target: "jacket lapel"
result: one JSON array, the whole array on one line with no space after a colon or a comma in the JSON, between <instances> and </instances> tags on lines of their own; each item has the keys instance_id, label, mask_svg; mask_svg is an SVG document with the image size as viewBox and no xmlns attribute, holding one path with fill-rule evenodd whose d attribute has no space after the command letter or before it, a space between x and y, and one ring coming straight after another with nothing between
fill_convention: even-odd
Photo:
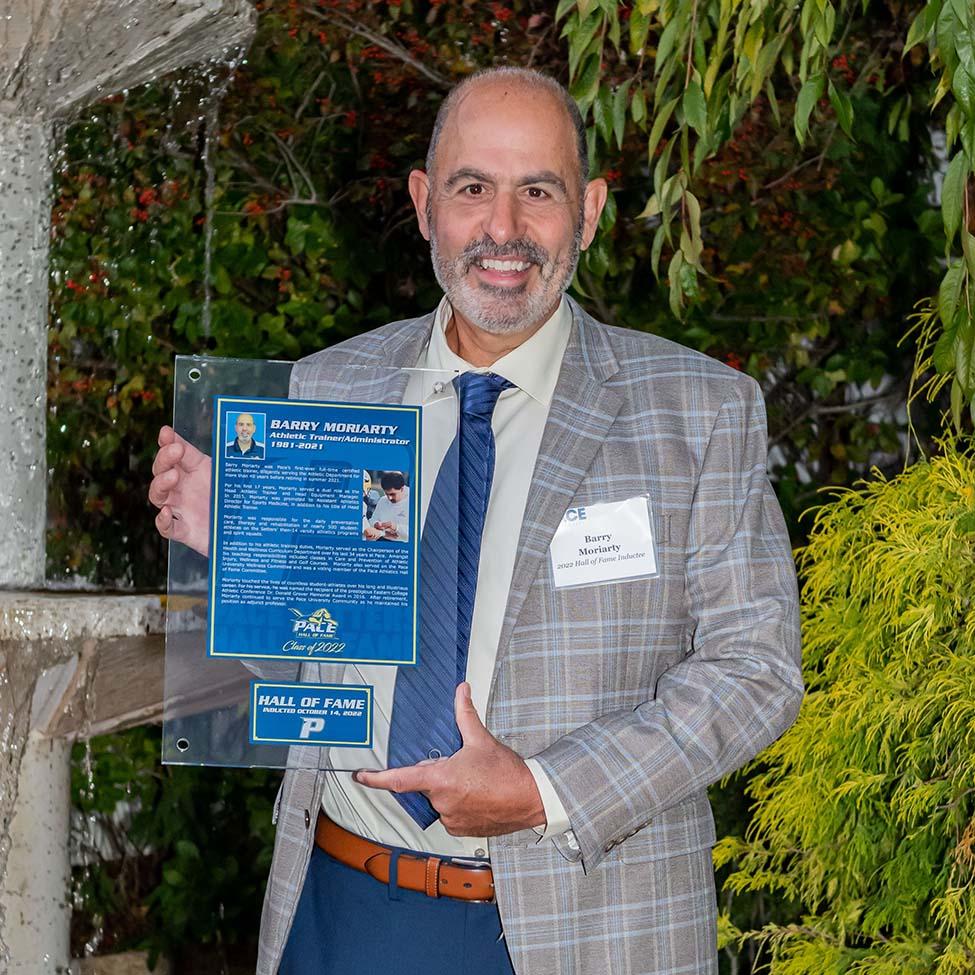
<instances>
[{"instance_id":1,"label":"jacket lapel","mask_svg":"<svg viewBox=\"0 0 975 975\"><path fill-rule=\"evenodd\" d=\"M525 598L548 551L554 533L588 471L623 403L623 394L607 382L619 369L605 330L569 298L573 314L573 327L554 394L535 467L524 515L492 682L492 696L499 667L507 653L512 632L518 620Z\"/></svg>"}]
</instances>

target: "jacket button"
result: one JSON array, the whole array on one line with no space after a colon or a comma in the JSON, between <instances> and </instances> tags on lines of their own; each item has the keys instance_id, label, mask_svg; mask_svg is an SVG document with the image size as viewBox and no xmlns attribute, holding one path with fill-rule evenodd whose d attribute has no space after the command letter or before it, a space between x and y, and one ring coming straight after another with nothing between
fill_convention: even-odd
<instances>
[{"instance_id":1,"label":"jacket button","mask_svg":"<svg viewBox=\"0 0 975 975\"><path fill-rule=\"evenodd\" d=\"M305 809L304 812L304 820L306 829L310 828L311 818L309 810Z\"/></svg>"}]
</instances>

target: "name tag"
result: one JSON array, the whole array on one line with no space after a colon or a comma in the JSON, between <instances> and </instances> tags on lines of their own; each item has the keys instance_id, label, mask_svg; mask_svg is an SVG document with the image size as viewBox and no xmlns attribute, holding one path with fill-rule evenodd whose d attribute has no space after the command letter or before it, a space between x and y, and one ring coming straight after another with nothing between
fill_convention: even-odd
<instances>
[{"instance_id":1,"label":"name tag","mask_svg":"<svg viewBox=\"0 0 975 975\"><path fill-rule=\"evenodd\" d=\"M555 587L561 588L619 581L632 578L654 576L658 573L649 500L645 495L618 502L596 504L568 509L552 540L550 551Z\"/></svg>"}]
</instances>

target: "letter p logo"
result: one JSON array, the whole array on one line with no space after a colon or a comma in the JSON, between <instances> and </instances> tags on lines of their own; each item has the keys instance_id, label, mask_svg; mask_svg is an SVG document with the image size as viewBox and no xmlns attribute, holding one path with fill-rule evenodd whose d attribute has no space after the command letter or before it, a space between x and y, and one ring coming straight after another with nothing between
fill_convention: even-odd
<instances>
[{"instance_id":1,"label":"letter p logo","mask_svg":"<svg viewBox=\"0 0 975 975\"><path fill-rule=\"evenodd\" d=\"M312 734L323 731L326 721L322 718L303 718L302 725L299 734L299 738L304 739L308 739Z\"/></svg>"}]
</instances>

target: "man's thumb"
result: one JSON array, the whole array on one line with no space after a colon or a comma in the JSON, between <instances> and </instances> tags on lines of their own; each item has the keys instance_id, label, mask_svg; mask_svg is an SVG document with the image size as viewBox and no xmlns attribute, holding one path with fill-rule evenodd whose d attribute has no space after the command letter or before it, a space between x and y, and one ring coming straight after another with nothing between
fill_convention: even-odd
<instances>
[{"instance_id":1,"label":"man's thumb","mask_svg":"<svg viewBox=\"0 0 975 975\"><path fill-rule=\"evenodd\" d=\"M471 698L471 691L469 683L463 682L457 686L455 694L455 712L456 722L464 744L472 744L478 736L485 734L486 730L477 713Z\"/></svg>"}]
</instances>

